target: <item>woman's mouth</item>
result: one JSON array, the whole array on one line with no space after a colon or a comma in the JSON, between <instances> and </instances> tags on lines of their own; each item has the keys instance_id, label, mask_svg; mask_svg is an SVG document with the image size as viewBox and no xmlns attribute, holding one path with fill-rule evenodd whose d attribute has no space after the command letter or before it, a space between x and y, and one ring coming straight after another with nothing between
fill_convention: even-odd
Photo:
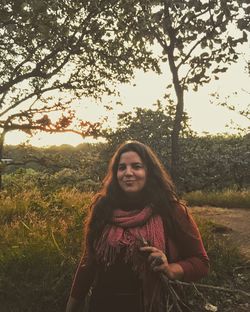
<instances>
[{"instance_id":1,"label":"woman's mouth","mask_svg":"<svg viewBox=\"0 0 250 312\"><path fill-rule=\"evenodd\" d=\"M134 183L136 181L134 180L127 180L123 182L126 183L124 184L130 185Z\"/></svg>"}]
</instances>

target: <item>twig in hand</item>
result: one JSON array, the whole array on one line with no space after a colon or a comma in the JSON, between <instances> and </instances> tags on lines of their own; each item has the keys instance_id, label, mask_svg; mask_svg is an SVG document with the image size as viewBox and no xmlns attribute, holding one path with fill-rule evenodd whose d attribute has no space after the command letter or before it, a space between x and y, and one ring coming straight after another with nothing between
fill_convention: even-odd
<instances>
[{"instance_id":1,"label":"twig in hand","mask_svg":"<svg viewBox=\"0 0 250 312\"><path fill-rule=\"evenodd\" d=\"M167 278L164 274L165 273L160 273L160 277L163 283L164 287L166 290L171 296L173 302L173 306L178 309L176 310L182 312L182 310L181 306L185 307L187 309L192 312L192 311L189 306L188 306L182 301L180 297L172 286L171 284L173 284L178 285L175 283L171 283L172 281Z\"/></svg>"},{"instance_id":2,"label":"twig in hand","mask_svg":"<svg viewBox=\"0 0 250 312\"><path fill-rule=\"evenodd\" d=\"M249 298L250 297L250 293L247 292L239 289L233 289L210 285L206 284L192 283L180 281L175 280L177 281L170 280L163 274L165 273L160 273L160 278L165 289L165 290L168 295L166 299L166 312L170 312L174 310L176 311L183 312L182 307L184 307L189 310L187 311L192 311L190 307L189 307L182 301L180 297L175 290L173 286L174 285L180 285L189 287L193 287L198 295L205 301L203 302L208 302L204 296L198 289L199 288L203 288L232 293L237 293L241 295L245 296ZM139 234L138 236L143 246L149 246L149 243ZM160 258L159 261L161 260Z\"/></svg>"},{"instance_id":3,"label":"twig in hand","mask_svg":"<svg viewBox=\"0 0 250 312\"><path fill-rule=\"evenodd\" d=\"M169 279L163 274L165 273L160 273L160 278L165 291L166 297L167 295L166 302L166 312L176 311L179 312L183 312L182 307L185 307L189 311L193 311L182 301L180 297L177 293L174 288L171 284ZM143 236L138 231L138 237L141 242L141 243L144 247L149 246L149 244ZM156 262L157 266L158 265L162 264L162 259L157 257Z\"/></svg>"}]
</instances>

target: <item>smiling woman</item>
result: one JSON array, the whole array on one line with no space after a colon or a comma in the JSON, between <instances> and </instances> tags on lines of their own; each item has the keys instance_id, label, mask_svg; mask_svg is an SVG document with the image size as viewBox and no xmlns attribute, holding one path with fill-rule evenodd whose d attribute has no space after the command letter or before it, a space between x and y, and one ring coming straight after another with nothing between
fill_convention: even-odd
<instances>
[{"instance_id":1,"label":"smiling woman","mask_svg":"<svg viewBox=\"0 0 250 312\"><path fill-rule=\"evenodd\" d=\"M169 175L155 154L148 146L136 141L131 141L123 144L118 148L111 160L107 174L103 182L103 187L92 201L85 228L85 250L75 276L67 306L66 312L79 312L84 301L89 303L89 312L101 312L105 311L114 312L163 312L167 304L175 304L171 294L163 287L162 276L166 279L176 280L195 281L208 274L209 262L198 228L184 205L177 197L174 186Z\"/></svg>"}]
</instances>

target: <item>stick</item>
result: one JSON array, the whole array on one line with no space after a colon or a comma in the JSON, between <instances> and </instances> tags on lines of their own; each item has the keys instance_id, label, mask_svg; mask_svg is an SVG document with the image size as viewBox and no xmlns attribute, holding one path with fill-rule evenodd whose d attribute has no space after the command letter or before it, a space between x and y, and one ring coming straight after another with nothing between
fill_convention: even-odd
<instances>
[{"instance_id":1,"label":"stick","mask_svg":"<svg viewBox=\"0 0 250 312\"><path fill-rule=\"evenodd\" d=\"M250 293L247 292L242 290L237 289L235 290L229 288L219 287L221 286L216 286L205 284L191 283L180 281L173 281L169 280L169 283L174 284L178 284L191 287L194 287L194 284L197 287L211 289L216 290L233 293L238 293L248 297L250 297Z\"/></svg>"}]
</instances>

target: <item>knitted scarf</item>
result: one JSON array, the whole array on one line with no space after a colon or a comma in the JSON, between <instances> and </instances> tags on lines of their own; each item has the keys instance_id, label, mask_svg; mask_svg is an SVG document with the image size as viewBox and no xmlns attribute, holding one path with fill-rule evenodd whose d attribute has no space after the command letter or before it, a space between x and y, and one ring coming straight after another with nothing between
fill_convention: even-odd
<instances>
[{"instance_id":1,"label":"knitted scarf","mask_svg":"<svg viewBox=\"0 0 250 312\"><path fill-rule=\"evenodd\" d=\"M97 260L103 263L107 266L111 265L116 261L116 256L120 253L121 249L125 250L125 254L124 261L131 263L132 268L140 276L142 280L144 307L145 312L161 311L160 307L161 295L161 282L158 274L152 271L147 264L147 257L143 253L139 251L139 247L143 246L147 242L149 246L153 246L165 252L165 240L163 223L161 217L158 215L154 215L151 207L146 207L141 210L126 211L117 209L113 214L112 222L105 227L102 234L95 247L96 251Z\"/></svg>"}]
</instances>

